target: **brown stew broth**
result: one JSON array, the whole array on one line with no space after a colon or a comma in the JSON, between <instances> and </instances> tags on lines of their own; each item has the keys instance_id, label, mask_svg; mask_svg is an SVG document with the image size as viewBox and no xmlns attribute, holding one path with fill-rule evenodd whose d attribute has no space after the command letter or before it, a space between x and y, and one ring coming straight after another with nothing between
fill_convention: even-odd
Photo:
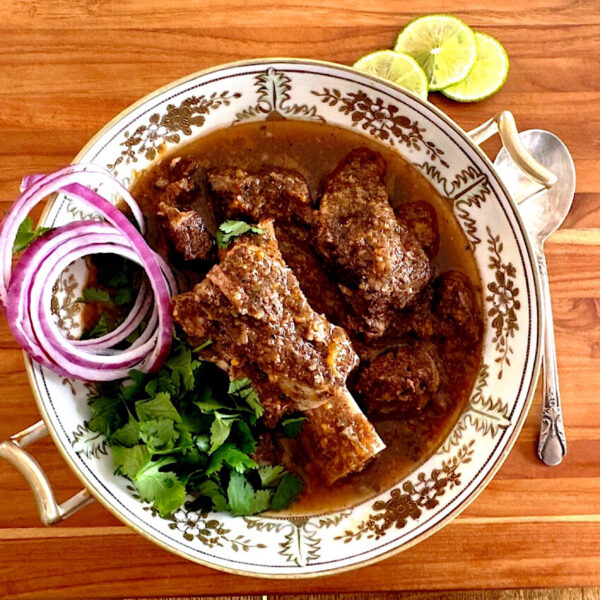
<instances>
[{"instance_id":1,"label":"brown stew broth","mask_svg":"<svg viewBox=\"0 0 600 600\"><path fill-rule=\"evenodd\" d=\"M396 152L355 132L325 124L290 120L275 120L233 126L215 131L178 149L176 155L194 157L202 167L237 166L250 171L261 169L267 165L296 170L306 178L313 198L318 199L321 182L351 150L363 145L382 154L387 163L386 182L392 206L411 201L426 201L435 208L439 226L440 250L432 262L436 275L448 269L458 269L469 277L481 303L482 287L477 266L467 240L453 214L451 199L440 196L420 172ZM481 362L480 346L474 356L469 356L457 381L453 381L452 390L440 390L444 397L441 403L430 402L417 417L369 417L387 447L362 472L354 474L329 487L312 473L310 465L302 470L306 479L304 493L290 511L296 514L312 514L344 508L365 500L392 486L423 462L439 447L457 420L468 400ZM152 168L138 178L132 192L149 218L150 243L162 244L153 217L156 211L156 201L152 186L155 176ZM293 441L287 443L289 454L294 457L298 451ZM158 247L162 254L167 249Z\"/></svg>"}]
</instances>

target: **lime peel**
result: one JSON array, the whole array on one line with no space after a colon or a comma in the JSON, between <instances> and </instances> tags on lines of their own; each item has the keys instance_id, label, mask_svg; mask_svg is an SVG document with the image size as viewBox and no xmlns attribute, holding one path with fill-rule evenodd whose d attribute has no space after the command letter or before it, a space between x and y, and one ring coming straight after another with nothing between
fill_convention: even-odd
<instances>
[{"instance_id":1,"label":"lime peel","mask_svg":"<svg viewBox=\"0 0 600 600\"><path fill-rule=\"evenodd\" d=\"M472 30L458 18L451 15L441 14L434 14L417 18L410 22L399 34L394 50L412 56L426 73L431 91L437 91L459 82L467 76L476 59L476 47L475 36Z\"/></svg>"},{"instance_id":2,"label":"lime peel","mask_svg":"<svg viewBox=\"0 0 600 600\"><path fill-rule=\"evenodd\" d=\"M484 100L497 92L504 84L507 78L509 69L509 58L502 44L494 38L486 34L475 32L477 52L477 57L474 65L467 77L455 84L442 90L442 94L453 100L461 102L471 102Z\"/></svg>"},{"instance_id":3,"label":"lime peel","mask_svg":"<svg viewBox=\"0 0 600 600\"><path fill-rule=\"evenodd\" d=\"M388 81L402 88L412 92L424 100L427 100L428 82L427 77L423 70L413 58L405 54L389 50L381 50L369 54L361 58L354 64L354 68L362 72L373 75Z\"/></svg>"}]
</instances>

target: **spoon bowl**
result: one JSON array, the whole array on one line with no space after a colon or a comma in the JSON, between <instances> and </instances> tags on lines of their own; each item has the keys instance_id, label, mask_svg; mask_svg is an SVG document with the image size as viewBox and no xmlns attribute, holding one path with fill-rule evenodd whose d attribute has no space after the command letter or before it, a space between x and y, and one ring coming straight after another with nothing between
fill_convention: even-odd
<instances>
[{"instance_id":1,"label":"spoon bowl","mask_svg":"<svg viewBox=\"0 0 600 600\"><path fill-rule=\"evenodd\" d=\"M572 205L576 181L575 167L570 152L560 138L548 131L537 129L520 132L519 137L524 147L541 163L557 176L557 183L548 190L542 188L523 173L510 158L505 148L501 149L493 163L505 183L513 199L520 205L519 209L531 237L539 245L563 223Z\"/></svg>"},{"instance_id":2,"label":"spoon bowl","mask_svg":"<svg viewBox=\"0 0 600 600\"><path fill-rule=\"evenodd\" d=\"M513 199L518 203L520 212L534 247L538 272L540 277L544 314L543 401L541 425L538 446L538 456L546 465L553 466L560 464L567 451L560 398L551 302L546 263L543 248L546 238L562 224L572 205L576 179L574 163L568 149L558 137L545 130L533 129L518 134L522 144L529 153L556 176L556 183L549 189L541 188L517 167L503 147L494 162L497 171L504 181Z\"/></svg>"}]
</instances>

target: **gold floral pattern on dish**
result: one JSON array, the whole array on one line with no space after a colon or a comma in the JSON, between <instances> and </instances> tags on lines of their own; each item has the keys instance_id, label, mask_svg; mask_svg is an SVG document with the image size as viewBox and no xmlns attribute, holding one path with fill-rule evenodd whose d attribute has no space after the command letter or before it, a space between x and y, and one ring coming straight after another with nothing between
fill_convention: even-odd
<instances>
[{"instance_id":1,"label":"gold floral pattern on dish","mask_svg":"<svg viewBox=\"0 0 600 600\"><path fill-rule=\"evenodd\" d=\"M489 267L495 271L495 281L488 283L487 289L490 293L484 298L492 305L486 314L492 319L491 326L495 332L492 341L498 354L495 362L499 364L498 380L502 378L504 367L511 365L510 356L513 352L510 342L519 328L517 312L522 307L519 298L520 290L515 285L516 269L511 262L505 263L502 258L503 244L499 235L494 235L488 225L487 230L488 237Z\"/></svg>"},{"instance_id":2,"label":"gold floral pattern on dish","mask_svg":"<svg viewBox=\"0 0 600 600\"><path fill-rule=\"evenodd\" d=\"M325 122L324 118L318 114L316 105L312 105L291 103L292 80L288 75L273 68L269 68L265 72L255 76L255 86L257 97L257 102L236 113L235 123L249 121L292 118Z\"/></svg>"},{"instance_id":3,"label":"gold floral pattern on dish","mask_svg":"<svg viewBox=\"0 0 600 600\"><path fill-rule=\"evenodd\" d=\"M446 196L453 202L454 212L472 246L477 246L482 241L478 234L477 221L471 213L473 208L480 209L491 193L491 188L488 176L472 165L448 177L441 172L437 166L427 161L412 164L426 175L440 190Z\"/></svg>"},{"instance_id":4,"label":"gold floral pattern on dish","mask_svg":"<svg viewBox=\"0 0 600 600\"><path fill-rule=\"evenodd\" d=\"M191 137L193 128L199 128L203 126L209 113L223 106L228 106L232 100L242 97L239 92L232 93L226 90L218 94L215 92L209 95L191 96L182 101L179 105L169 104L164 114L154 113L149 117L147 124L139 125L133 132L125 131L124 135L125 139L120 145L123 149L115 161L106 166L115 173L117 168L122 162L126 165L138 161L137 155L142 155L148 160L154 160L165 143L179 143L182 135Z\"/></svg>"},{"instance_id":5,"label":"gold floral pattern on dish","mask_svg":"<svg viewBox=\"0 0 600 600\"><path fill-rule=\"evenodd\" d=\"M365 92L361 90L343 95L338 89L325 87L321 92L311 91L314 95L320 97L322 102L331 107L338 106L338 110L343 114L349 116L353 127L360 126L364 131L380 140L388 142L392 145L399 143L404 144L407 148L419 151L423 149L431 160L438 160L444 167L449 168L448 164L442 157L444 153L435 143L424 139L423 134L426 130L418 125L418 121L412 121L406 116L401 113L397 104L387 103L380 97L372 98Z\"/></svg>"},{"instance_id":6,"label":"gold floral pattern on dish","mask_svg":"<svg viewBox=\"0 0 600 600\"><path fill-rule=\"evenodd\" d=\"M511 423L508 405L500 399L494 400L492 396L485 396L485 391L488 385L490 370L488 365L484 363L480 369L475 387L468 404L461 414L458 421L436 454L444 454L449 452L453 446L458 446L470 424L474 430L484 436L488 435L494 439L499 432L508 428Z\"/></svg>"},{"instance_id":7,"label":"gold floral pattern on dish","mask_svg":"<svg viewBox=\"0 0 600 600\"><path fill-rule=\"evenodd\" d=\"M74 333L79 330L79 323L77 318L81 311L81 306L76 300L75 290L78 288L78 282L74 274L67 268L61 274L53 286L52 290L50 308L54 319L57 325L68 339L75 337Z\"/></svg>"},{"instance_id":8,"label":"gold floral pattern on dish","mask_svg":"<svg viewBox=\"0 0 600 600\"><path fill-rule=\"evenodd\" d=\"M459 467L471 461L475 441L471 440L468 444L464 444L454 456L447 460L443 461L440 469L433 469L428 476L422 471L416 476L416 480L406 480L401 487L395 488L389 493L389 500L377 500L372 506L373 512L355 528L346 530L334 539L339 539L346 543L360 540L364 536L368 538L380 539L392 528L403 529L409 521L419 519L424 510L431 510L439 504L439 498L444 495L446 491L461 484Z\"/></svg>"}]
</instances>

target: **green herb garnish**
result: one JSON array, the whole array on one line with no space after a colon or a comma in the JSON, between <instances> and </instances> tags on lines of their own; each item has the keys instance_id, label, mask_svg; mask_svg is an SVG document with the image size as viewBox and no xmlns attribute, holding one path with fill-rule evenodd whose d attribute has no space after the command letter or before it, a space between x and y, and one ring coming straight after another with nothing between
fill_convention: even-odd
<instances>
[{"instance_id":1,"label":"green herb garnish","mask_svg":"<svg viewBox=\"0 0 600 600\"><path fill-rule=\"evenodd\" d=\"M295 413L295 414L288 417L284 417L278 422L278 427L284 437L289 438L296 438L301 432L304 421L306 421L307 417L303 415Z\"/></svg>"},{"instance_id":2,"label":"green herb garnish","mask_svg":"<svg viewBox=\"0 0 600 600\"><path fill-rule=\"evenodd\" d=\"M75 301L86 304L96 304L99 309L99 315L95 321L90 322L82 334L82 339L96 338L105 335L116 328L120 324L137 297L142 274L140 267L121 256L113 254L92 255L90 260L95 272L94 284L86 287ZM132 343L139 335L146 324L142 324L139 328L130 335L126 341L127 344Z\"/></svg>"},{"instance_id":3,"label":"green herb garnish","mask_svg":"<svg viewBox=\"0 0 600 600\"><path fill-rule=\"evenodd\" d=\"M227 220L220 225L216 233L216 237L218 248L225 248L235 239L247 233L258 234L262 234L264 233L263 229L257 226L254 226L243 221Z\"/></svg>"},{"instance_id":4,"label":"green herb garnish","mask_svg":"<svg viewBox=\"0 0 600 600\"><path fill-rule=\"evenodd\" d=\"M13 247L13 254L16 254L24 250L34 241L39 237L52 229L51 227L43 227L33 228L33 222L30 217L26 217L19 226Z\"/></svg>"},{"instance_id":5,"label":"green herb garnish","mask_svg":"<svg viewBox=\"0 0 600 600\"><path fill-rule=\"evenodd\" d=\"M89 428L105 435L112 451L116 472L130 479L141 499L148 502L163 516L172 513L184 503L187 493L196 497L189 507L205 510L227 511L234 515L250 515L269 509L279 510L291 504L299 495L302 485L298 477L288 472L281 465L259 466L251 456L256 449L263 407L249 379L243 378L229 382L223 372L211 364L197 360L191 347L175 338L170 353L163 367L156 373L146 374L133 370L125 381L100 384L98 395L89 400L92 417L88 423ZM291 417L286 427L297 427L298 417Z\"/></svg>"},{"instance_id":6,"label":"green herb garnish","mask_svg":"<svg viewBox=\"0 0 600 600\"><path fill-rule=\"evenodd\" d=\"M212 345L213 341L209 338L210 339L205 340L202 344L194 348L192 352L197 353L205 349L211 345Z\"/></svg>"},{"instance_id":7,"label":"green herb garnish","mask_svg":"<svg viewBox=\"0 0 600 600\"><path fill-rule=\"evenodd\" d=\"M82 295L74 301L84 303L96 302L100 302L110 304L112 304L112 300L108 292L105 290L94 287L88 287L83 290Z\"/></svg>"}]
</instances>

